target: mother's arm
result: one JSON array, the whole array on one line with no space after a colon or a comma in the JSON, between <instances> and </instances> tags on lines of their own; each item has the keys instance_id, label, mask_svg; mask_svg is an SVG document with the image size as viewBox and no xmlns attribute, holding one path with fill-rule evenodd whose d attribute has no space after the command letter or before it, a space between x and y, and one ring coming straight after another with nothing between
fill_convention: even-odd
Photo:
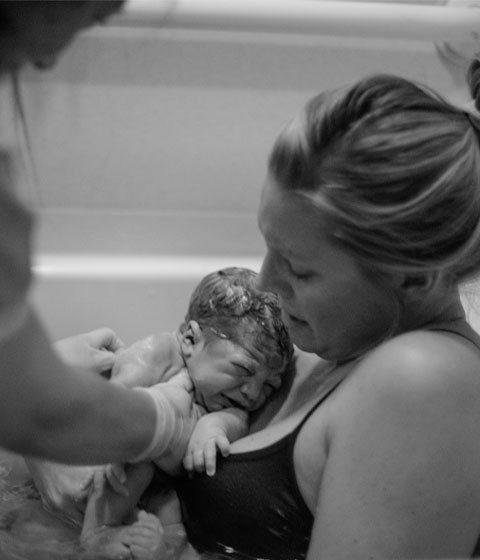
<instances>
[{"instance_id":1,"label":"mother's arm","mask_svg":"<svg viewBox=\"0 0 480 560\"><path fill-rule=\"evenodd\" d=\"M319 490L314 526L308 556L308 560L373 559L435 557L469 557L477 540L480 514L480 367L477 349L465 347L465 342L439 333L411 333L390 341L366 358L341 389L330 420L328 454Z\"/></svg>"}]
</instances>

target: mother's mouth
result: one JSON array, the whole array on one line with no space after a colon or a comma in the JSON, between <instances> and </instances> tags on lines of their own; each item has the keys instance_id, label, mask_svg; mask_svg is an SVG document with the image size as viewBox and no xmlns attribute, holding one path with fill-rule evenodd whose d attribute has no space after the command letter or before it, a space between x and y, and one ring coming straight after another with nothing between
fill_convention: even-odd
<instances>
[{"instance_id":1,"label":"mother's mouth","mask_svg":"<svg viewBox=\"0 0 480 560\"><path fill-rule=\"evenodd\" d=\"M286 313L289 322L290 321L292 323L302 324L304 325L308 323L291 314L287 313Z\"/></svg>"}]
</instances>

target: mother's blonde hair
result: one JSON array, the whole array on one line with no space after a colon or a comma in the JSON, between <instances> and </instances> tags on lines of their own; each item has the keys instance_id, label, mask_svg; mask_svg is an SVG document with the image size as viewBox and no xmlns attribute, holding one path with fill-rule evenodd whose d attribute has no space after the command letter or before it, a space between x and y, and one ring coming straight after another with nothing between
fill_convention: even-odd
<instances>
[{"instance_id":1,"label":"mother's blonde hair","mask_svg":"<svg viewBox=\"0 0 480 560\"><path fill-rule=\"evenodd\" d=\"M383 273L401 272L422 283L442 276L455 283L471 278L480 270L480 118L453 105L425 86L391 75L373 75L351 86L322 93L309 101L301 114L282 131L275 144L269 160L269 171L280 185L310 200L332 223L332 235L364 263L375 270Z\"/></svg>"}]
</instances>

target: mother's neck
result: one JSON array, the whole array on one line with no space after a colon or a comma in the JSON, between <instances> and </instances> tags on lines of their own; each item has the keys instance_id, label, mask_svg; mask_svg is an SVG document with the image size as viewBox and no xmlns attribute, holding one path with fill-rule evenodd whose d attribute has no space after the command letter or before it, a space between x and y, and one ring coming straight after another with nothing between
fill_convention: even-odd
<instances>
[{"instance_id":1,"label":"mother's neck","mask_svg":"<svg viewBox=\"0 0 480 560\"><path fill-rule=\"evenodd\" d=\"M460 299L458 288L449 286L440 286L429 292L422 293L421 291L410 294L403 300L403 307L401 317L399 324L398 333L419 329L431 324L465 318L465 312Z\"/></svg>"}]
</instances>

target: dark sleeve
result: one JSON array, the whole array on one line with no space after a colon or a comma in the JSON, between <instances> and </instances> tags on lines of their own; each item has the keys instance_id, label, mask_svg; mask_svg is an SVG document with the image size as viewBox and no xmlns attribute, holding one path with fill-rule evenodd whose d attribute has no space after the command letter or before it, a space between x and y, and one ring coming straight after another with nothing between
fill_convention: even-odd
<instances>
[{"instance_id":1,"label":"dark sleeve","mask_svg":"<svg viewBox=\"0 0 480 560\"><path fill-rule=\"evenodd\" d=\"M0 313L6 308L24 300L27 291L31 280L31 263L30 258L32 225L33 221L31 213L27 210L15 196L13 188L13 175L11 162L8 154L0 151Z\"/></svg>"}]
</instances>

